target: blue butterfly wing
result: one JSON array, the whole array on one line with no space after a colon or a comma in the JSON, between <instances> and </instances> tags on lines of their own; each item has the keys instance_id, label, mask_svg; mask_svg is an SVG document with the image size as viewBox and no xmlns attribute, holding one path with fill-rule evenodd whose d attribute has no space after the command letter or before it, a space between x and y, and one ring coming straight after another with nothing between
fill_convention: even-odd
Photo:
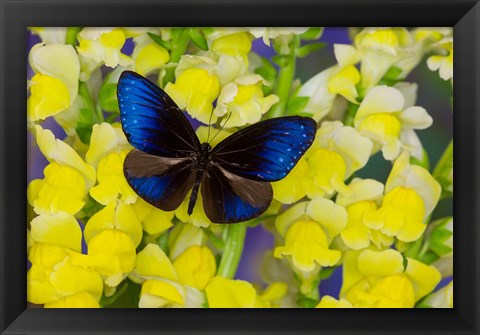
<instances>
[{"instance_id":1,"label":"blue butterfly wing","mask_svg":"<svg viewBox=\"0 0 480 335\"><path fill-rule=\"evenodd\" d=\"M211 155L213 161L226 170L234 174L251 180L271 182L281 180L291 171L298 161L314 141L317 127L316 122L310 118L298 116L289 116L270 119L252 125L228 137L213 148Z\"/></svg>"},{"instance_id":2,"label":"blue butterfly wing","mask_svg":"<svg viewBox=\"0 0 480 335\"><path fill-rule=\"evenodd\" d=\"M192 187L193 187L195 174L193 167L193 161L189 158L168 158L150 155L139 150L133 149L127 156L124 163L124 173L128 183L142 199L156 207L166 211L172 211L179 207Z\"/></svg>"},{"instance_id":3,"label":"blue butterfly wing","mask_svg":"<svg viewBox=\"0 0 480 335\"><path fill-rule=\"evenodd\" d=\"M200 143L192 127L185 116L175 103L164 91L144 77L134 72L124 70L119 79L117 89L117 94L123 130L129 142L136 148L149 154L165 157L187 157L200 150Z\"/></svg>"},{"instance_id":4,"label":"blue butterfly wing","mask_svg":"<svg viewBox=\"0 0 480 335\"><path fill-rule=\"evenodd\" d=\"M273 192L270 183L251 180L231 173L217 165L213 164L209 168L203 181L201 188L204 210L208 218L215 223L234 223L246 221L261 215L269 206L272 200Z\"/></svg>"}]
</instances>

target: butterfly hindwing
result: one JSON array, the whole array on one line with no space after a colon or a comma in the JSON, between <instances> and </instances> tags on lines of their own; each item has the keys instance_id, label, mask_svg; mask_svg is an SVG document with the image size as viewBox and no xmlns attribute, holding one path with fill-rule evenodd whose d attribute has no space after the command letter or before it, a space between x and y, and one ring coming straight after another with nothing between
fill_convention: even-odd
<instances>
[{"instance_id":1,"label":"butterfly hindwing","mask_svg":"<svg viewBox=\"0 0 480 335\"><path fill-rule=\"evenodd\" d=\"M186 157L200 149L200 143L192 127L185 116L172 99L161 89L145 78L131 71L123 71L118 82L117 93L122 126L129 142L137 149L150 154L165 157Z\"/></svg>"},{"instance_id":2,"label":"butterfly hindwing","mask_svg":"<svg viewBox=\"0 0 480 335\"><path fill-rule=\"evenodd\" d=\"M212 160L233 174L256 181L278 181L286 176L313 142L316 131L316 122L311 118L296 116L283 117L270 119L251 125L228 137L217 145L211 153Z\"/></svg>"},{"instance_id":3,"label":"butterfly hindwing","mask_svg":"<svg viewBox=\"0 0 480 335\"><path fill-rule=\"evenodd\" d=\"M193 186L195 173L192 162L190 158L166 158L148 154L134 148L127 156L124 163L124 170L125 176L129 184L142 199L156 207L166 211L171 211L177 209L185 198L187 194Z\"/></svg>"},{"instance_id":4,"label":"butterfly hindwing","mask_svg":"<svg viewBox=\"0 0 480 335\"><path fill-rule=\"evenodd\" d=\"M208 218L215 223L235 223L249 220L262 214L269 206L272 200L273 191L270 183L251 180L234 174L214 164L209 167L202 183L201 190L203 201L203 207Z\"/></svg>"}]
</instances>

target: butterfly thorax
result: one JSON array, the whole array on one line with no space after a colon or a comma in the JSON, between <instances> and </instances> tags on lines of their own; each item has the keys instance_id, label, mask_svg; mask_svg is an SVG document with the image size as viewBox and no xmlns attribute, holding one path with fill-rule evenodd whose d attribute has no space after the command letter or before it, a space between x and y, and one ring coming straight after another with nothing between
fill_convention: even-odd
<instances>
[{"instance_id":1,"label":"butterfly thorax","mask_svg":"<svg viewBox=\"0 0 480 335\"><path fill-rule=\"evenodd\" d=\"M196 173L194 185L191 194L189 202L188 210L188 214L191 215L197 199L199 187L204 178L207 167L210 160L210 153L212 149L211 145L206 142L201 144L199 155L196 158Z\"/></svg>"}]
</instances>

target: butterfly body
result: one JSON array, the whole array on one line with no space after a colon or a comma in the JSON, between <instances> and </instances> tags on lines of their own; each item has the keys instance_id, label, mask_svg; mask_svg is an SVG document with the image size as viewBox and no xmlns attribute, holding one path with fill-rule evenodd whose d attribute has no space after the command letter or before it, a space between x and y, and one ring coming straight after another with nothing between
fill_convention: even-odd
<instances>
[{"instance_id":1,"label":"butterfly body","mask_svg":"<svg viewBox=\"0 0 480 335\"><path fill-rule=\"evenodd\" d=\"M195 160L196 168L195 166L196 174L195 181L192 189L187 212L190 216L192 214L197 199L199 187L205 176L205 172L207 171L208 166L210 162L210 153L212 149L211 145L207 142L201 143L201 149Z\"/></svg>"},{"instance_id":2,"label":"butterfly body","mask_svg":"<svg viewBox=\"0 0 480 335\"><path fill-rule=\"evenodd\" d=\"M120 76L117 92L123 130L128 140L135 147L127 156L124 163L124 174L129 184L142 199L163 210L170 211L177 209L191 190L188 206L188 215L192 214L200 191L202 197L203 207L208 218L215 223L235 223L249 220L262 214L272 202L273 194L270 182L283 179L293 168L301 157L314 141L316 130L316 122L311 118L292 116L269 119L244 128L223 140L212 148L208 142L201 143L184 114L167 94L145 78L133 72L126 71Z\"/></svg>"}]
</instances>

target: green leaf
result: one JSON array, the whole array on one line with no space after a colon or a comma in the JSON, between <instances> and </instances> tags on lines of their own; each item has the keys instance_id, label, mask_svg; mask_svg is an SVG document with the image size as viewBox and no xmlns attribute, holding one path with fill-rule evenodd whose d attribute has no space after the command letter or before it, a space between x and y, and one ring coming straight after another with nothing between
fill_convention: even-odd
<instances>
[{"instance_id":1,"label":"green leaf","mask_svg":"<svg viewBox=\"0 0 480 335\"><path fill-rule=\"evenodd\" d=\"M290 115L297 115L302 112L305 107L306 107L308 103L310 98L309 97L301 96L297 96L290 99L287 104L287 114Z\"/></svg>"},{"instance_id":2,"label":"green leaf","mask_svg":"<svg viewBox=\"0 0 480 335\"><path fill-rule=\"evenodd\" d=\"M315 40L319 38L320 38L323 33L324 29L323 27L310 27L307 31L300 35L301 39L306 40Z\"/></svg>"},{"instance_id":3,"label":"green leaf","mask_svg":"<svg viewBox=\"0 0 480 335\"><path fill-rule=\"evenodd\" d=\"M413 156L410 156L410 163L416 165L420 166L428 170L430 169L430 166L428 154L426 150L422 148L422 152L423 156L421 160Z\"/></svg>"},{"instance_id":4,"label":"green leaf","mask_svg":"<svg viewBox=\"0 0 480 335\"><path fill-rule=\"evenodd\" d=\"M297 304L305 308L314 308L318 303L318 301L307 297L301 296L297 299Z\"/></svg>"},{"instance_id":5,"label":"green leaf","mask_svg":"<svg viewBox=\"0 0 480 335\"><path fill-rule=\"evenodd\" d=\"M168 50L171 50L172 46L171 42L169 41L164 41L161 37L161 36L148 32L149 37L159 45Z\"/></svg>"},{"instance_id":6,"label":"green leaf","mask_svg":"<svg viewBox=\"0 0 480 335\"><path fill-rule=\"evenodd\" d=\"M329 278L334 272L337 268L338 267L325 267L321 269L319 276L320 280L323 280Z\"/></svg>"},{"instance_id":7,"label":"green leaf","mask_svg":"<svg viewBox=\"0 0 480 335\"><path fill-rule=\"evenodd\" d=\"M307 56L313 52L317 51L325 47L326 45L326 43L322 42L315 42L317 43L312 43L304 45L296 49L296 56L302 58Z\"/></svg>"},{"instance_id":8,"label":"green leaf","mask_svg":"<svg viewBox=\"0 0 480 335\"><path fill-rule=\"evenodd\" d=\"M106 297L107 296L102 296L99 303L101 307L103 307L114 304L120 296L122 296L126 291L127 293L128 285L129 287L128 282L124 282L119 289L118 287L116 291L112 296Z\"/></svg>"},{"instance_id":9,"label":"green leaf","mask_svg":"<svg viewBox=\"0 0 480 335\"><path fill-rule=\"evenodd\" d=\"M96 120L96 116L95 111L91 108L88 107L80 109L79 118L77 124L76 131L82 143L89 144L92 131L92 127Z\"/></svg>"},{"instance_id":10,"label":"green leaf","mask_svg":"<svg viewBox=\"0 0 480 335\"><path fill-rule=\"evenodd\" d=\"M440 258L436 253L432 251L428 251L419 259L422 263L429 264L433 263L434 262Z\"/></svg>"},{"instance_id":11,"label":"green leaf","mask_svg":"<svg viewBox=\"0 0 480 335\"><path fill-rule=\"evenodd\" d=\"M215 31L214 28L210 27L205 27L203 28L202 29L204 34L207 35L208 35L214 32Z\"/></svg>"},{"instance_id":12,"label":"green leaf","mask_svg":"<svg viewBox=\"0 0 480 335\"><path fill-rule=\"evenodd\" d=\"M431 250L435 252L437 255L442 256L449 254L452 250L452 248L442 243L434 241L430 241L429 245Z\"/></svg>"},{"instance_id":13,"label":"green leaf","mask_svg":"<svg viewBox=\"0 0 480 335\"><path fill-rule=\"evenodd\" d=\"M100 89L99 94L99 99L98 101L101 108L106 111L111 112L117 112L119 111L118 107L117 94L116 95L117 89L117 83L108 83L106 80Z\"/></svg>"},{"instance_id":14,"label":"green leaf","mask_svg":"<svg viewBox=\"0 0 480 335\"><path fill-rule=\"evenodd\" d=\"M453 234L453 232L449 230L445 229L437 228L438 229L434 229L430 237L430 240L433 242L443 242L450 238Z\"/></svg>"},{"instance_id":15,"label":"green leaf","mask_svg":"<svg viewBox=\"0 0 480 335\"><path fill-rule=\"evenodd\" d=\"M167 230L166 232L162 233L156 240L156 244L167 254L169 253L168 242L169 235Z\"/></svg>"},{"instance_id":16,"label":"green leaf","mask_svg":"<svg viewBox=\"0 0 480 335\"><path fill-rule=\"evenodd\" d=\"M277 73L277 71L275 67L267 58L261 56L262 66L256 69L255 68L255 73L261 75L265 80L269 81L272 85L272 87L276 79Z\"/></svg>"},{"instance_id":17,"label":"green leaf","mask_svg":"<svg viewBox=\"0 0 480 335\"><path fill-rule=\"evenodd\" d=\"M204 51L208 51L208 45L205 37L199 28L191 28L189 32L190 38L193 43L194 44L200 49Z\"/></svg>"}]
</instances>

